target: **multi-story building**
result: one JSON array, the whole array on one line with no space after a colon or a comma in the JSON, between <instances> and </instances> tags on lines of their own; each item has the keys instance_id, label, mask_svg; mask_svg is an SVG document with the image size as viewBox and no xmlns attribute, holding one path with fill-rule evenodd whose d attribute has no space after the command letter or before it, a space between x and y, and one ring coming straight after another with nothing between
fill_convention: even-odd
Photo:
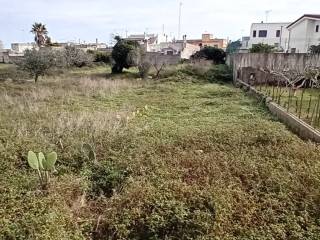
<instances>
[{"instance_id":1,"label":"multi-story building","mask_svg":"<svg viewBox=\"0 0 320 240\"><path fill-rule=\"evenodd\" d=\"M289 36L289 32L287 28L287 27L290 23L289 22L279 23L266 23L260 22L262 23L253 23L251 27L250 35L250 39L248 42L248 48L250 48L254 45L257 44L262 43L274 46L276 47L278 51L283 51L288 48Z\"/></svg>"},{"instance_id":2,"label":"multi-story building","mask_svg":"<svg viewBox=\"0 0 320 240\"><path fill-rule=\"evenodd\" d=\"M279 52L304 53L308 52L311 45L320 45L320 15L310 14L305 14L294 22L274 23L253 23L251 27L250 39L248 43L248 49L257 44L262 43L274 46Z\"/></svg>"}]
</instances>

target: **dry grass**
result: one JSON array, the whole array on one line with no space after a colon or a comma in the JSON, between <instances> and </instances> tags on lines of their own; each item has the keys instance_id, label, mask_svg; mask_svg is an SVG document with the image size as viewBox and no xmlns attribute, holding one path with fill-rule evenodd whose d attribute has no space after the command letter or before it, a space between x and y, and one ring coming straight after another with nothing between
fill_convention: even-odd
<instances>
[{"instance_id":1,"label":"dry grass","mask_svg":"<svg viewBox=\"0 0 320 240\"><path fill-rule=\"evenodd\" d=\"M0 83L0 154L0 207L0 239L95 239L187 239L320 239L320 216L320 149L317 144L302 141L290 132L253 99L246 96L240 90L228 85L210 84L200 81L184 81L187 77L181 71L178 80L175 76L149 83L133 79L108 80L100 77L64 75L61 79L52 77L41 81L36 85L32 83ZM47 193L38 190L36 173L29 169L26 163L27 150L42 151L54 150L58 153L57 174L53 176L51 186ZM93 144L99 164L93 167L80 150L83 142ZM112 196L90 194L92 183L112 190Z\"/></svg>"}]
</instances>

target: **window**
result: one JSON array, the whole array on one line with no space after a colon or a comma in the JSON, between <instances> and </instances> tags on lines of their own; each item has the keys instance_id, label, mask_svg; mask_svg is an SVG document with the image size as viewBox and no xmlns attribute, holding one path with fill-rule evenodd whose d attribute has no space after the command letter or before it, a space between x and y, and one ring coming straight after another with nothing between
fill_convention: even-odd
<instances>
[{"instance_id":1,"label":"window","mask_svg":"<svg viewBox=\"0 0 320 240\"><path fill-rule=\"evenodd\" d=\"M276 37L280 37L281 31L282 30L277 30L276 33Z\"/></svg>"},{"instance_id":2,"label":"window","mask_svg":"<svg viewBox=\"0 0 320 240\"><path fill-rule=\"evenodd\" d=\"M316 25L316 31L318 34L319 30L319 25Z\"/></svg>"},{"instance_id":3,"label":"window","mask_svg":"<svg viewBox=\"0 0 320 240\"><path fill-rule=\"evenodd\" d=\"M255 39L257 32L255 29L253 32L253 36Z\"/></svg>"},{"instance_id":4,"label":"window","mask_svg":"<svg viewBox=\"0 0 320 240\"><path fill-rule=\"evenodd\" d=\"M263 38L267 37L267 30L260 30L259 33L259 37Z\"/></svg>"},{"instance_id":5,"label":"window","mask_svg":"<svg viewBox=\"0 0 320 240\"><path fill-rule=\"evenodd\" d=\"M172 56L173 55L173 51L169 51L171 50L167 51L167 55L171 55Z\"/></svg>"}]
</instances>

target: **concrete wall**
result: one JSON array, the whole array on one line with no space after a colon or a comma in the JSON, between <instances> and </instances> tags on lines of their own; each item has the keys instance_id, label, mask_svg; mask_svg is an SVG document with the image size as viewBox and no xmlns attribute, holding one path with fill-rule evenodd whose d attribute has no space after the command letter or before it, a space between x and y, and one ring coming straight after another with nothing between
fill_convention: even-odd
<instances>
[{"instance_id":1,"label":"concrete wall","mask_svg":"<svg viewBox=\"0 0 320 240\"><path fill-rule=\"evenodd\" d=\"M239 73L244 69L249 67L254 69L265 68L274 70L286 68L299 70L299 71L303 72L306 66L311 66L320 67L320 55L296 54L283 54L278 53L268 54L240 53L238 54L228 55L227 60L227 64L233 68L234 80L235 80L239 77ZM247 80L242 78L243 81Z\"/></svg>"},{"instance_id":2,"label":"concrete wall","mask_svg":"<svg viewBox=\"0 0 320 240\"><path fill-rule=\"evenodd\" d=\"M10 61L8 52L0 52L0 63L9 63Z\"/></svg>"},{"instance_id":3,"label":"concrete wall","mask_svg":"<svg viewBox=\"0 0 320 240\"><path fill-rule=\"evenodd\" d=\"M151 62L158 61L160 63L165 63L167 65L173 65L178 64L181 60L181 59L180 55L164 55L160 53L147 52L146 55L146 59Z\"/></svg>"}]
</instances>

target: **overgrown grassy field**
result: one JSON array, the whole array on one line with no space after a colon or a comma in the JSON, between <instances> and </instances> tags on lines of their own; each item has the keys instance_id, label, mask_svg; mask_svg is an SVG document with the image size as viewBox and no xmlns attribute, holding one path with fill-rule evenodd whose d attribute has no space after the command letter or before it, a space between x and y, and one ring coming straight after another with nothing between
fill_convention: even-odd
<instances>
[{"instance_id":1,"label":"overgrown grassy field","mask_svg":"<svg viewBox=\"0 0 320 240\"><path fill-rule=\"evenodd\" d=\"M38 83L0 83L0 239L66 239L151 239L186 239L320 239L320 146L301 140L275 119L257 101L230 85L210 84L180 72L159 80L136 80L129 75L125 78L107 79L82 73L78 76L65 76L43 79ZM57 173L53 175L49 191L40 191L36 173L27 166L26 156L28 150L49 152L54 149L58 154ZM97 165L86 158L81 149L82 143L89 143L94 146L98 161ZM105 74L99 70L97 74Z\"/></svg>"}]
</instances>

